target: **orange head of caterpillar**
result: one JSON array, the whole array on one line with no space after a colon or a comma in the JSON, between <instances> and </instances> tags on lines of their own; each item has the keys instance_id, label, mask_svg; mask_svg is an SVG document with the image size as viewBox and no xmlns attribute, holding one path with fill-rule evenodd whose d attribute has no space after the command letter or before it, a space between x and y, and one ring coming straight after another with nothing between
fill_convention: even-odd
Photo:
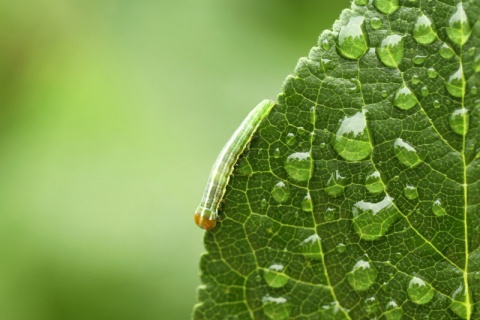
<instances>
[{"instance_id":1,"label":"orange head of caterpillar","mask_svg":"<svg viewBox=\"0 0 480 320\"><path fill-rule=\"evenodd\" d=\"M200 208L195 212L194 216L194 220L197 225L201 228L206 230L210 230L214 228L216 225L216 214L210 210L207 209L199 210Z\"/></svg>"}]
</instances>

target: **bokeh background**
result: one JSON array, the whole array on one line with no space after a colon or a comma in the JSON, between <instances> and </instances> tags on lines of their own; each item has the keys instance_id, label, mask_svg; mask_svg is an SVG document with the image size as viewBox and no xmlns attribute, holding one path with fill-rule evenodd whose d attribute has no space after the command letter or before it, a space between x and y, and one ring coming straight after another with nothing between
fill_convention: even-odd
<instances>
[{"instance_id":1,"label":"bokeh background","mask_svg":"<svg viewBox=\"0 0 480 320\"><path fill-rule=\"evenodd\" d=\"M306 55L323 29L329 28L349 1L303 0L101 0L47 0L9 1L0 1L0 316L4 320L189 319L195 301L203 234L192 222L193 212L201 197L210 168L222 146L246 114L263 98L276 98L284 79L293 69L299 57Z\"/></svg>"}]
</instances>

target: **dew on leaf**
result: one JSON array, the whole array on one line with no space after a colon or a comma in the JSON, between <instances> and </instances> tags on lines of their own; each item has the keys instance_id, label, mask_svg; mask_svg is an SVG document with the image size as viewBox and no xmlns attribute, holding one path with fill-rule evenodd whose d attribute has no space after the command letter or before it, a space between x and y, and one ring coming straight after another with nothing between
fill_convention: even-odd
<instances>
[{"instance_id":1,"label":"dew on leaf","mask_svg":"<svg viewBox=\"0 0 480 320\"><path fill-rule=\"evenodd\" d=\"M288 200L290 196L290 188L288 184L282 181L279 181L273 188L271 192L272 196L277 202L282 203Z\"/></svg>"},{"instance_id":2,"label":"dew on leaf","mask_svg":"<svg viewBox=\"0 0 480 320\"><path fill-rule=\"evenodd\" d=\"M470 92L474 95L476 95L478 93L478 89L477 86L472 86L470 90Z\"/></svg>"},{"instance_id":3,"label":"dew on leaf","mask_svg":"<svg viewBox=\"0 0 480 320\"><path fill-rule=\"evenodd\" d=\"M422 64L426 61L427 57L428 56L420 55L416 55L416 56L412 58L412 62L417 65L421 65Z\"/></svg>"},{"instance_id":4,"label":"dew on leaf","mask_svg":"<svg viewBox=\"0 0 480 320\"><path fill-rule=\"evenodd\" d=\"M289 146L293 146L297 144L297 140L295 134L293 133L288 133L286 139L286 144Z\"/></svg>"},{"instance_id":5,"label":"dew on leaf","mask_svg":"<svg viewBox=\"0 0 480 320\"><path fill-rule=\"evenodd\" d=\"M378 276L378 272L374 266L370 264L370 262L363 260L359 260L354 266L351 271L347 275L347 280L354 290L358 291L362 291L366 290L372 286Z\"/></svg>"},{"instance_id":6,"label":"dew on leaf","mask_svg":"<svg viewBox=\"0 0 480 320\"><path fill-rule=\"evenodd\" d=\"M396 11L399 7L399 1L397 0L374 0L374 6L381 12L385 14L390 14Z\"/></svg>"},{"instance_id":7,"label":"dew on leaf","mask_svg":"<svg viewBox=\"0 0 480 320\"><path fill-rule=\"evenodd\" d=\"M474 279L476 280L480 280L480 271L476 271L474 274Z\"/></svg>"},{"instance_id":8,"label":"dew on leaf","mask_svg":"<svg viewBox=\"0 0 480 320\"><path fill-rule=\"evenodd\" d=\"M343 194L343 193L345 186L345 177L341 176L338 170L337 170L333 173L332 173L328 181L327 180L326 186L323 190L331 197L337 197Z\"/></svg>"},{"instance_id":9,"label":"dew on leaf","mask_svg":"<svg viewBox=\"0 0 480 320\"><path fill-rule=\"evenodd\" d=\"M337 153L346 160L355 161L364 159L369 156L372 150L372 146L370 142L366 126L366 117L364 112L359 112L350 117L345 116L339 128L333 137L331 143Z\"/></svg>"},{"instance_id":10,"label":"dew on leaf","mask_svg":"<svg viewBox=\"0 0 480 320\"><path fill-rule=\"evenodd\" d=\"M327 221L332 221L335 217L335 209L330 207L326 209L324 214L326 222Z\"/></svg>"},{"instance_id":11,"label":"dew on leaf","mask_svg":"<svg viewBox=\"0 0 480 320\"><path fill-rule=\"evenodd\" d=\"M439 52L440 56L445 59L451 59L454 55L455 54L452 48L445 43L440 47Z\"/></svg>"},{"instance_id":12,"label":"dew on leaf","mask_svg":"<svg viewBox=\"0 0 480 320\"><path fill-rule=\"evenodd\" d=\"M336 251L339 253L344 253L346 250L346 245L342 243L339 243L336 247Z\"/></svg>"},{"instance_id":13,"label":"dew on leaf","mask_svg":"<svg viewBox=\"0 0 480 320\"><path fill-rule=\"evenodd\" d=\"M406 185L406 188L405 186L404 191L405 197L411 200L418 198L418 192L416 187L412 185Z\"/></svg>"},{"instance_id":14,"label":"dew on leaf","mask_svg":"<svg viewBox=\"0 0 480 320\"><path fill-rule=\"evenodd\" d=\"M475 56L474 61L473 67L475 72L480 72L480 54L479 54Z\"/></svg>"},{"instance_id":15,"label":"dew on leaf","mask_svg":"<svg viewBox=\"0 0 480 320\"><path fill-rule=\"evenodd\" d=\"M441 202L440 199L437 199L433 202L432 207L432 212L438 217L444 216L446 213L446 211L444 207L443 207Z\"/></svg>"},{"instance_id":16,"label":"dew on leaf","mask_svg":"<svg viewBox=\"0 0 480 320\"><path fill-rule=\"evenodd\" d=\"M408 284L407 291L408 296L414 303L419 304L425 304L431 301L435 294L435 291L432 286L421 279L417 277L413 277Z\"/></svg>"},{"instance_id":17,"label":"dew on leaf","mask_svg":"<svg viewBox=\"0 0 480 320\"><path fill-rule=\"evenodd\" d=\"M421 93L423 97L426 97L429 93L428 87L426 86L425 86L421 88Z\"/></svg>"},{"instance_id":18,"label":"dew on leaf","mask_svg":"<svg viewBox=\"0 0 480 320\"><path fill-rule=\"evenodd\" d=\"M365 182L365 186L368 191L375 194L384 191L384 187L385 187L381 179L380 173L377 171L375 171L367 176L366 177Z\"/></svg>"},{"instance_id":19,"label":"dew on leaf","mask_svg":"<svg viewBox=\"0 0 480 320\"><path fill-rule=\"evenodd\" d=\"M396 93L394 99L394 105L400 109L404 110L408 110L417 104L417 99L411 90L405 85L404 84Z\"/></svg>"},{"instance_id":20,"label":"dew on leaf","mask_svg":"<svg viewBox=\"0 0 480 320\"><path fill-rule=\"evenodd\" d=\"M382 41L380 45L377 49L377 53L378 57L383 64L388 67L395 68L400 64L404 56L404 43L405 41L403 36L397 34L393 34L388 36Z\"/></svg>"},{"instance_id":21,"label":"dew on leaf","mask_svg":"<svg viewBox=\"0 0 480 320\"><path fill-rule=\"evenodd\" d=\"M351 59L358 59L364 55L368 49L368 45L367 41L366 34L363 29L364 17L362 16L353 16L344 27L340 30L338 38L338 48L341 55L346 58Z\"/></svg>"},{"instance_id":22,"label":"dew on leaf","mask_svg":"<svg viewBox=\"0 0 480 320\"><path fill-rule=\"evenodd\" d=\"M438 109L441 105L440 101L437 99L433 101L433 105L435 109L436 108Z\"/></svg>"},{"instance_id":23,"label":"dew on leaf","mask_svg":"<svg viewBox=\"0 0 480 320\"><path fill-rule=\"evenodd\" d=\"M322 48L327 51L328 50L330 49L332 45L331 44L329 40L328 39L324 39L321 43Z\"/></svg>"},{"instance_id":24,"label":"dew on leaf","mask_svg":"<svg viewBox=\"0 0 480 320\"><path fill-rule=\"evenodd\" d=\"M367 202L363 200L355 203L352 208L353 218L353 223L355 231L360 238L364 240L371 241L375 240L385 235L391 226L400 216L398 209L394 205L391 197L386 196L383 200L377 203Z\"/></svg>"},{"instance_id":25,"label":"dew on leaf","mask_svg":"<svg viewBox=\"0 0 480 320\"><path fill-rule=\"evenodd\" d=\"M302 242L301 247L303 253L306 258L314 260L321 260L323 259L323 255L321 245L321 239L317 234L313 234L307 238Z\"/></svg>"},{"instance_id":26,"label":"dew on leaf","mask_svg":"<svg viewBox=\"0 0 480 320\"><path fill-rule=\"evenodd\" d=\"M284 165L284 167L290 177L298 181L305 181L309 180L312 174L313 166L312 159L309 152L295 152L286 158Z\"/></svg>"},{"instance_id":27,"label":"dew on leaf","mask_svg":"<svg viewBox=\"0 0 480 320\"><path fill-rule=\"evenodd\" d=\"M463 69L461 65L460 65L459 69L449 77L449 79L445 82L445 86L447 90L452 96L460 98L464 96L465 88L465 81L463 75Z\"/></svg>"},{"instance_id":28,"label":"dew on leaf","mask_svg":"<svg viewBox=\"0 0 480 320\"><path fill-rule=\"evenodd\" d=\"M273 264L266 269L263 270L263 272L264 278L266 282L270 287L275 288L279 288L285 286L288 282L290 278L290 277L283 272L284 266L281 264Z\"/></svg>"},{"instance_id":29,"label":"dew on leaf","mask_svg":"<svg viewBox=\"0 0 480 320\"><path fill-rule=\"evenodd\" d=\"M302 206L302 210L308 212L312 212L313 210L313 203L311 198L310 193L307 193L307 194L302 201L301 206Z\"/></svg>"},{"instance_id":30,"label":"dew on leaf","mask_svg":"<svg viewBox=\"0 0 480 320\"><path fill-rule=\"evenodd\" d=\"M280 156L281 155L280 150L281 149L277 148L274 150L273 156L278 159Z\"/></svg>"},{"instance_id":31,"label":"dew on leaf","mask_svg":"<svg viewBox=\"0 0 480 320\"><path fill-rule=\"evenodd\" d=\"M435 78L438 76L438 72L433 68L429 68L427 71L427 73L429 77L430 78L434 79Z\"/></svg>"},{"instance_id":32,"label":"dew on leaf","mask_svg":"<svg viewBox=\"0 0 480 320\"><path fill-rule=\"evenodd\" d=\"M418 154L415 148L413 147L402 139L401 138L397 138L394 144L394 151L397 158L400 162L409 167L413 167L419 165L423 161Z\"/></svg>"},{"instance_id":33,"label":"dew on leaf","mask_svg":"<svg viewBox=\"0 0 480 320\"><path fill-rule=\"evenodd\" d=\"M413 31L413 35L416 41L421 44L429 44L435 41L437 37L435 32L433 28L432 21L425 15L421 15L417 20Z\"/></svg>"},{"instance_id":34,"label":"dew on leaf","mask_svg":"<svg viewBox=\"0 0 480 320\"><path fill-rule=\"evenodd\" d=\"M288 302L286 298L282 297L277 297L277 298L266 295L262 299L263 310L265 314L269 318L273 320L280 320L289 319L292 307Z\"/></svg>"},{"instance_id":35,"label":"dew on leaf","mask_svg":"<svg viewBox=\"0 0 480 320\"><path fill-rule=\"evenodd\" d=\"M464 108L461 108L454 111L453 112L449 117L449 122L450 126L454 132L460 135L466 135L468 131L469 128L470 116L468 109Z\"/></svg>"},{"instance_id":36,"label":"dew on leaf","mask_svg":"<svg viewBox=\"0 0 480 320\"><path fill-rule=\"evenodd\" d=\"M469 314L471 313L471 310L468 310L467 303L467 294L465 289L463 283L461 283L458 288L454 290L451 296L452 300L453 300L450 306L450 309L458 316L463 319L467 319ZM470 307L471 309L471 304Z\"/></svg>"},{"instance_id":37,"label":"dew on leaf","mask_svg":"<svg viewBox=\"0 0 480 320\"><path fill-rule=\"evenodd\" d=\"M459 2L457 6L456 10L450 18L448 23L448 27L446 29L448 37L457 45L462 45L466 43L471 33L471 29L469 21L463 6L463 2Z\"/></svg>"},{"instance_id":38,"label":"dew on leaf","mask_svg":"<svg viewBox=\"0 0 480 320\"><path fill-rule=\"evenodd\" d=\"M382 19L378 17L374 17L370 19L370 25L373 29L377 30L382 27L383 23Z\"/></svg>"},{"instance_id":39,"label":"dew on leaf","mask_svg":"<svg viewBox=\"0 0 480 320\"><path fill-rule=\"evenodd\" d=\"M420 83L420 77L417 75L413 75L411 80L412 84L416 84Z\"/></svg>"},{"instance_id":40,"label":"dew on leaf","mask_svg":"<svg viewBox=\"0 0 480 320\"><path fill-rule=\"evenodd\" d=\"M268 203L268 202L265 198L260 201L260 206L263 208L267 207Z\"/></svg>"},{"instance_id":41,"label":"dew on leaf","mask_svg":"<svg viewBox=\"0 0 480 320\"><path fill-rule=\"evenodd\" d=\"M404 314L404 310L393 300L390 300L386 305L384 314L386 319L387 320L400 320Z\"/></svg>"},{"instance_id":42,"label":"dew on leaf","mask_svg":"<svg viewBox=\"0 0 480 320\"><path fill-rule=\"evenodd\" d=\"M366 314L369 315L370 318L375 318L375 315L379 314L381 312L380 307L380 306L376 297L374 296L370 296L364 300L364 305L363 309Z\"/></svg>"}]
</instances>

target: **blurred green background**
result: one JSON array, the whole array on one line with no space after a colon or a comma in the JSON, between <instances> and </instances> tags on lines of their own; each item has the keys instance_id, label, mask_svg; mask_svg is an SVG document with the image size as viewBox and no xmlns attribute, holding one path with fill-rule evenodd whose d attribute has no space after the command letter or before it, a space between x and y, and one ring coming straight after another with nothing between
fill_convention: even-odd
<instances>
[{"instance_id":1,"label":"blurred green background","mask_svg":"<svg viewBox=\"0 0 480 320\"><path fill-rule=\"evenodd\" d=\"M307 55L322 30L330 27L348 1L304 0L162 0L101 0L0 1L0 147L0 318L8 320L95 319L189 319L195 301L203 232L193 224L193 212L201 197L210 168L222 146L246 114L263 98L276 98L285 77L292 71L299 57Z\"/></svg>"}]
</instances>

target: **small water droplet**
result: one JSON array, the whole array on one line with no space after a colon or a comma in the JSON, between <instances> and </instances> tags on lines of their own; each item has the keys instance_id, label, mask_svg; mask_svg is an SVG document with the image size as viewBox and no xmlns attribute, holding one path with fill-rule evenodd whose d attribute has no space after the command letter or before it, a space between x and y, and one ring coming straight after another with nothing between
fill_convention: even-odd
<instances>
[{"instance_id":1,"label":"small water droplet","mask_svg":"<svg viewBox=\"0 0 480 320\"><path fill-rule=\"evenodd\" d=\"M441 203L440 199L436 199L433 203L432 208L433 213L438 217L444 216L446 214L446 210L443 207Z\"/></svg>"},{"instance_id":2,"label":"small water droplet","mask_svg":"<svg viewBox=\"0 0 480 320\"><path fill-rule=\"evenodd\" d=\"M436 99L437 100L434 100L433 104L434 108L437 108L438 109L441 105L440 101Z\"/></svg>"},{"instance_id":3,"label":"small water droplet","mask_svg":"<svg viewBox=\"0 0 480 320\"><path fill-rule=\"evenodd\" d=\"M404 43L405 41L403 36L397 34L393 34L388 36L382 41L380 45L377 49L377 53L378 57L383 64L388 67L395 68L400 64L404 56Z\"/></svg>"},{"instance_id":4,"label":"small water droplet","mask_svg":"<svg viewBox=\"0 0 480 320\"><path fill-rule=\"evenodd\" d=\"M346 245L342 243L339 243L336 247L336 251L339 253L344 253L346 250Z\"/></svg>"},{"instance_id":5,"label":"small water droplet","mask_svg":"<svg viewBox=\"0 0 480 320\"><path fill-rule=\"evenodd\" d=\"M367 176L366 177L365 182L365 186L367 190L371 193L375 193L373 194L379 193L384 191L385 186L382 181L380 173L377 171L375 171Z\"/></svg>"},{"instance_id":6,"label":"small water droplet","mask_svg":"<svg viewBox=\"0 0 480 320\"><path fill-rule=\"evenodd\" d=\"M328 39L324 39L321 43L322 48L327 51L331 48L332 45L331 44L329 40Z\"/></svg>"},{"instance_id":7,"label":"small water droplet","mask_svg":"<svg viewBox=\"0 0 480 320\"><path fill-rule=\"evenodd\" d=\"M402 139L400 138L399 138L395 140L394 147L394 151L399 161L405 165L409 167L413 167L418 165L419 164L423 161L418 154L415 148L413 147Z\"/></svg>"},{"instance_id":8,"label":"small water droplet","mask_svg":"<svg viewBox=\"0 0 480 320\"><path fill-rule=\"evenodd\" d=\"M336 210L334 208L330 208L330 207L326 209L324 214L326 222L327 221L331 221L335 218L335 214Z\"/></svg>"},{"instance_id":9,"label":"small water droplet","mask_svg":"<svg viewBox=\"0 0 480 320\"><path fill-rule=\"evenodd\" d=\"M404 110L408 110L417 104L417 99L411 90L405 85L404 85L397 91L395 96L394 99L394 105L400 109Z\"/></svg>"},{"instance_id":10,"label":"small water droplet","mask_svg":"<svg viewBox=\"0 0 480 320\"><path fill-rule=\"evenodd\" d=\"M480 280L480 271L476 271L474 274L474 279L476 280Z\"/></svg>"},{"instance_id":11,"label":"small water droplet","mask_svg":"<svg viewBox=\"0 0 480 320\"><path fill-rule=\"evenodd\" d=\"M279 181L274 187L271 193L273 198L277 201L277 202L282 203L288 200L290 195L290 189L289 185L282 181Z\"/></svg>"},{"instance_id":12,"label":"small water droplet","mask_svg":"<svg viewBox=\"0 0 480 320\"><path fill-rule=\"evenodd\" d=\"M450 77L445 84L445 86L447 90L452 96L460 98L464 96L465 88L465 81L463 75L463 69L461 65L460 65L459 69L453 74Z\"/></svg>"},{"instance_id":13,"label":"small water droplet","mask_svg":"<svg viewBox=\"0 0 480 320\"><path fill-rule=\"evenodd\" d=\"M264 197L260 202L260 206L263 208L267 207L268 203L268 202Z\"/></svg>"},{"instance_id":14,"label":"small water droplet","mask_svg":"<svg viewBox=\"0 0 480 320\"><path fill-rule=\"evenodd\" d=\"M332 139L331 143L337 153L346 160L355 161L364 159L369 156L372 150L372 146L370 142L366 126L366 117L364 112L359 112L350 117L345 116L341 123L340 127Z\"/></svg>"},{"instance_id":15,"label":"small water droplet","mask_svg":"<svg viewBox=\"0 0 480 320\"><path fill-rule=\"evenodd\" d=\"M427 73L429 77L430 78L434 79L435 78L438 76L438 72L433 68L429 68L427 71Z\"/></svg>"},{"instance_id":16,"label":"small water droplet","mask_svg":"<svg viewBox=\"0 0 480 320\"><path fill-rule=\"evenodd\" d=\"M321 260L323 259L323 255L321 245L321 239L317 234L313 234L304 240L301 245L304 256L309 259L316 260Z\"/></svg>"},{"instance_id":17,"label":"small water droplet","mask_svg":"<svg viewBox=\"0 0 480 320\"><path fill-rule=\"evenodd\" d=\"M280 156L281 155L280 150L281 149L277 148L275 149L273 154L274 158L278 159Z\"/></svg>"},{"instance_id":18,"label":"small water droplet","mask_svg":"<svg viewBox=\"0 0 480 320\"><path fill-rule=\"evenodd\" d=\"M396 11L399 7L399 1L397 0L374 0L374 6L381 12L388 15Z\"/></svg>"},{"instance_id":19,"label":"small water droplet","mask_svg":"<svg viewBox=\"0 0 480 320\"><path fill-rule=\"evenodd\" d=\"M284 167L290 177L298 181L306 181L310 179L313 169L313 162L309 152L296 152L287 157L285 161Z\"/></svg>"},{"instance_id":20,"label":"small water droplet","mask_svg":"<svg viewBox=\"0 0 480 320\"><path fill-rule=\"evenodd\" d=\"M272 264L271 266L266 269L263 270L263 272L264 278L268 285L273 288L279 288L285 286L288 282L290 278L290 277L283 272L284 266L281 264Z\"/></svg>"},{"instance_id":21,"label":"small water droplet","mask_svg":"<svg viewBox=\"0 0 480 320\"><path fill-rule=\"evenodd\" d=\"M347 275L347 280L354 290L358 291L362 291L366 290L372 286L378 276L378 272L374 266L370 264L370 262L362 260L359 260L354 266L351 271Z\"/></svg>"},{"instance_id":22,"label":"small water droplet","mask_svg":"<svg viewBox=\"0 0 480 320\"><path fill-rule=\"evenodd\" d=\"M425 304L431 301L434 296L435 292L432 286L421 279L417 277L413 277L410 281L407 288L407 293L409 297L414 303L419 304Z\"/></svg>"},{"instance_id":23,"label":"small water droplet","mask_svg":"<svg viewBox=\"0 0 480 320\"><path fill-rule=\"evenodd\" d=\"M452 302L450 306L450 309L458 316L463 319L467 319L468 318L468 314L472 312L468 308L466 302L467 298L466 296L467 294L465 289L463 283L461 283L458 288L454 290L451 296L453 301ZM469 305L470 309L473 305Z\"/></svg>"},{"instance_id":24,"label":"small water droplet","mask_svg":"<svg viewBox=\"0 0 480 320\"><path fill-rule=\"evenodd\" d=\"M381 312L379 303L375 296L370 296L364 300L364 305L363 309L366 314L369 315L370 319L376 318L376 314L377 315Z\"/></svg>"},{"instance_id":25,"label":"small water droplet","mask_svg":"<svg viewBox=\"0 0 480 320\"><path fill-rule=\"evenodd\" d=\"M388 94L387 90L382 90L381 94L382 98L386 98L388 95Z\"/></svg>"},{"instance_id":26,"label":"small water droplet","mask_svg":"<svg viewBox=\"0 0 480 320\"><path fill-rule=\"evenodd\" d=\"M370 24L373 29L377 30L382 27L383 23L382 19L378 17L374 17L370 19Z\"/></svg>"},{"instance_id":27,"label":"small water droplet","mask_svg":"<svg viewBox=\"0 0 480 320\"><path fill-rule=\"evenodd\" d=\"M385 235L391 226L400 216L398 209L393 205L392 198L386 195L383 200L377 203L365 202L363 200L355 203L352 208L353 217L353 223L355 231L361 239L369 241L375 240Z\"/></svg>"},{"instance_id":28,"label":"small water droplet","mask_svg":"<svg viewBox=\"0 0 480 320\"><path fill-rule=\"evenodd\" d=\"M295 134L293 133L288 133L286 139L286 144L289 146L293 146L297 144L297 140Z\"/></svg>"},{"instance_id":29,"label":"small water droplet","mask_svg":"<svg viewBox=\"0 0 480 320\"><path fill-rule=\"evenodd\" d=\"M390 300L387 304L385 308L386 310L384 313L386 320L400 320L404 314L404 310L400 307L398 305L395 300Z\"/></svg>"},{"instance_id":30,"label":"small water droplet","mask_svg":"<svg viewBox=\"0 0 480 320\"><path fill-rule=\"evenodd\" d=\"M428 87L426 86L425 86L421 88L421 93L423 97L426 97L429 93Z\"/></svg>"},{"instance_id":31,"label":"small water droplet","mask_svg":"<svg viewBox=\"0 0 480 320\"><path fill-rule=\"evenodd\" d=\"M363 6L367 5L369 0L355 0L355 4L358 6Z\"/></svg>"},{"instance_id":32,"label":"small water droplet","mask_svg":"<svg viewBox=\"0 0 480 320\"><path fill-rule=\"evenodd\" d=\"M313 210L313 203L311 198L310 193L307 192L307 194L302 201L301 206L302 206L302 210L308 212L312 212Z\"/></svg>"},{"instance_id":33,"label":"small water droplet","mask_svg":"<svg viewBox=\"0 0 480 320\"><path fill-rule=\"evenodd\" d=\"M415 85L420 83L420 78L419 76L415 74L415 75L412 76L411 80L412 84L414 84Z\"/></svg>"},{"instance_id":34,"label":"small water droplet","mask_svg":"<svg viewBox=\"0 0 480 320\"><path fill-rule=\"evenodd\" d=\"M457 4L457 8L450 18L448 24L450 26L446 28L447 34L452 41L453 42L458 45L462 45L466 43L471 33L471 28L465 11L462 2Z\"/></svg>"},{"instance_id":35,"label":"small water droplet","mask_svg":"<svg viewBox=\"0 0 480 320\"><path fill-rule=\"evenodd\" d=\"M425 15L421 15L417 20L413 31L413 35L416 41L421 44L429 44L435 41L437 37L435 32L433 28L432 21Z\"/></svg>"},{"instance_id":36,"label":"small water droplet","mask_svg":"<svg viewBox=\"0 0 480 320\"><path fill-rule=\"evenodd\" d=\"M470 119L470 115L468 109L464 108L462 108L455 110L449 117L449 122L450 126L454 132L460 135L464 135L468 132Z\"/></svg>"},{"instance_id":37,"label":"small water droplet","mask_svg":"<svg viewBox=\"0 0 480 320\"><path fill-rule=\"evenodd\" d=\"M406 185L405 190L404 188L404 193L406 197L407 198L411 200L418 198L418 192L416 187L412 185Z\"/></svg>"},{"instance_id":38,"label":"small water droplet","mask_svg":"<svg viewBox=\"0 0 480 320\"><path fill-rule=\"evenodd\" d=\"M427 57L428 56L420 55L416 55L416 56L412 58L412 62L417 65L421 65L422 64L426 61Z\"/></svg>"},{"instance_id":39,"label":"small water droplet","mask_svg":"<svg viewBox=\"0 0 480 320\"><path fill-rule=\"evenodd\" d=\"M475 56L474 61L474 70L476 73L480 72L480 54L479 54Z\"/></svg>"},{"instance_id":40,"label":"small water droplet","mask_svg":"<svg viewBox=\"0 0 480 320\"><path fill-rule=\"evenodd\" d=\"M346 25L347 26L342 27L339 33L338 40L338 47L340 54L346 58L351 59L358 59L364 55L368 49L368 45L366 35L363 29L364 16L352 16Z\"/></svg>"},{"instance_id":41,"label":"small water droplet","mask_svg":"<svg viewBox=\"0 0 480 320\"><path fill-rule=\"evenodd\" d=\"M324 190L327 194L328 195L332 197L337 197L343 194L345 182L345 177L341 176L338 170L336 170L335 173L332 173L329 179L326 184L326 186Z\"/></svg>"},{"instance_id":42,"label":"small water droplet","mask_svg":"<svg viewBox=\"0 0 480 320\"><path fill-rule=\"evenodd\" d=\"M445 43L440 47L439 52L440 56L445 59L451 59L455 54L452 48Z\"/></svg>"},{"instance_id":43,"label":"small water droplet","mask_svg":"<svg viewBox=\"0 0 480 320\"><path fill-rule=\"evenodd\" d=\"M471 94L476 95L478 93L478 89L477 86L473 85L475 86L472 86L470 90Z\"/></svg>"},{"instance_id":44,"label":"small water droplet","mask_svg":"<svg viewBox=\"0 0 480 320\"><path fill-rule=\"evenodd\" d=\"M267 295L262 298L263 310L267 317L273 320L280 320L289 319L292 308L291 304L289 304L286 298L282 297L277 298Z\"/></svg>"}]
</instances>

